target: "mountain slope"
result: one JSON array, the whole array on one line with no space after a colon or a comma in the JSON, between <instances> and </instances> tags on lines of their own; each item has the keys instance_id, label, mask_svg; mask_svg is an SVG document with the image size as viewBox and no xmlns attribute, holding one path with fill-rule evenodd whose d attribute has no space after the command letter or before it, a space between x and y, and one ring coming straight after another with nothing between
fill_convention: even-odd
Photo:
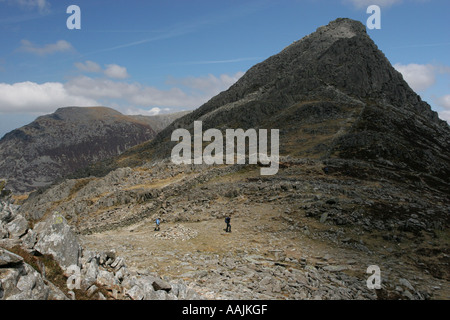
<instances>
[{"instance_id":1,"label":"mountain slope","mask_svg":"<svg viewBox=\"0 0 450 320\"><path fill-rule=\"evenodd\" d=\"M66 174L95 162L117 155L129 148L152 138L156 135L155 130L143 119L123 115L119 112L105 107L69 107L58 109L55 113L39 117L31 123L7 134L0 140L0 177L8 179L8 188L20 192L29 191L37 187L45 186Z\"/></svg>"},{"instance_id":2,"label":"mountain slope","mask_svg":"<svg viewBox=\"0 0 450 320\"><path fill-rule=\"evenodd\" d=\"M175 121L157 135L154 140L129 150L113 161L96 165L91 171L106 173L115 168L138 165L150 160L169 157L175 142L170 141L171 133L177 128L188 128L192 133L194 120L203 120L203 129L250 128L280 129L280 154L323 159L335 158L354 159L420 172L438 179L441 185L450 174L450 128L408 85L366 33L364 24L348 19L337 19L284 49L279 53L254 66L230 88L216 96L193 112Z\"/></svg>"}]
</instances>

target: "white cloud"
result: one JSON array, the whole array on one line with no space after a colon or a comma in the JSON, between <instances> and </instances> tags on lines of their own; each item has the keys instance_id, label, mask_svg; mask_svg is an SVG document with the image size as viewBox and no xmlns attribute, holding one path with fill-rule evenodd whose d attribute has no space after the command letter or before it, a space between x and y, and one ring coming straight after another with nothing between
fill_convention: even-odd
<instances>
[{"instance_id":1,"label":"white cloud","mask_svg":"<svg viewBox=\"0 0 450 320\"><path fill-rule=\"evenodd\" d=\"M76 68L80 70L81 71L86 72L97 73L102 71L102 69L100 65L92 61L88 61L90 60L83 62L85 63L79 62L75 63Z\"/></svg>"},{"instance_id":2,"label":"white cloud","mask_svg":"<svg viewBox=\"0 0 450 320\"><path fill-rule=\"evenodd\" d=\"M34 113L53 112L56 108L66 106L88 106L99 105L96 101L90 98L86 97L71 95L65 88L63 84L55 82L50 82L39 84L32 82L23 82L12 84L0 83L0 112L5 113L17 113L21 112Z\"/></svg>"},{"instance_id":3,"label":"white cloud","mask_svg":"<svg viewBox=\"0 0 450 320\"><path fill-rule=\"evenodd\" d=\"M57 52L62 52L73 51L74 49L72 45L68 42L64 40L60 40L53 44L48 44L41 47L38 46L29 41L24 39L25 40L21 40L21 47L19 47L19 51L21 51L38 55L43 56L53 54Z\"/></svg>"},{"instance_id":4,"label":"white cloud","mask_svg":"<svg viewBox=\"0 0 450 320\"><path fill-rule=\"evenodd\" d=\"M444 109L445 110L438 111L439 117L444 120L448 122L450 125L450 94L443 96L436 99L434 101L438 106Z\"/></svg>"},{"instance_id":5,"label":"white cloud","mask_svg":"<svg viewBox=\"0 0 450 320\"><path fill-rule=\"evenodd\" d=\"M108 64L110 65L106 65L106 68L104 72L107 77L118 79L124 79L129 77L128 72L127 74L127 69L116 64Z\"/></svg>"},{"instance_id":6,"label":"white cloud","mask_svg":"<svg viewBox=\"0 0 450 320\"><path fill-rule=\"evenodd\" d=\"M162 108L154 107L149 110L138 108L129 107L125 112L126 115L143 115L152 116L160 114L162 111L167 112L171 110L168 108L160 109Z\"/></svg>"},{"instance_id":7,"label":"white cloud","mask_svg":"<svg viewBox=\"0 0 450 320\"><path fill-rule=\"evenodd\" d=\"M97 99L101 98L106 99L125 99L128 97L138 94L140 89L138 84L131 84L124 82L118 82L108 79L96 79L85 76L81 76L72 79L64 85L66 89L70 94L78 96L88 97L93 99Z\"/></svg>"},{"instance_id":8,"label":"white cloud","mask_svg":"<svg viewBox=\"0 0 450 320\"><path fill-rule=\"evenodd\" d=\"M448 110L447 112L450 112L450 95L445 95L435 100L436 104L441 107Z\"/></svg>"},{"instance_id":9,"label":"white cloud","mask_svg":"<svg viewBox=\"0 0 450 320\"><path fill-rule=\"evenodd\" d=\"M233 75L224 74L216 77L212 75L197 78L171 79L173 85L168 89L161 89L136 82L132 83L104 78L94 78L86 76L79 76L71 79L65 83L51 82L40 84L32 82L24 82L12 84L0 83L0 113L12 113L25 112L38 114L52 112L57 108L67 106L87 106L104 105L114 107L120 111L132 114L157 114L161 112L165 112L169 109L188 110L198 107L220 92L226 89L236 81L243 73L239 72ZM96 70L95 64L84 64L77 66L83 69Z\"/></svg>"},{"instance_id":10,"label":"white cloud","mask_svg":"<svg viewBox=\"0 0 450 320\"><path fill-rule=\"evenodd\" d=\"M232 75L223 74L217 77L213 75L201 77L192 77L179 79L171 78L165 83L172 87L164 90L150 86L146 86L136 82L132 83L121 81L116 81L111 79L93 78L86 76L80 76L72 79L65 84L65 88L72 95L87 97L91 99L101 99L106 100L110 99L123 100L126 105L131 105L143 107L165 107L192 108L197 107L207 101L212 97L231 86L234 83L243 75L243 71Z\"/></svg>"},{"instance_id":11,"label":"white cloud","mask_svg":"<svg viewBox=\"0 0 450 320\"><path fill-rule=\"evenodd\" d=\"M171 88L167 90L163 90L149 86L145 86L139 83L129 83L121 81L116 81L109 79L93 78L85 76L81 76L72 79L65 84L65 89L72 95L86 97L92 99L102 99L103 101L114 100L121 100L127 105L132 105L144 107L151 107L155 106L162 107L177 107L179 106L191 108L198 106L206 101L207 97L189 94L178 88Z\"/></svg>"},{"instance_id":12,"label":"white cloud","mask_svg":"<svg viewBox=\"0 0 450 320\"><path fill-rule=\"evenodd\" d=\"M447 121L448 124L450 124L450 110L443 110L445 111L440 111L438 112L440 120L441 119Z\"/></svg>"},{"instance_id":13,"label":"white cloud","mask_svg":"<svg viewBox=\"0 0 450 320\"><path fill-rule=\"evenodd\" d=\"M403 65L398 63L394 65L394 68L402 74L404 79L410 86L413 90L418 91L424 91L435 83L436 79L436 67L430 64L424 65L417 64L411 63L413 64Z\"/></svg>"},{"instance_id":14,"label":"white cloud","mask_svg":"<svg viewBox=\"0 0 450 320\"><path fill-rule=\"evenodd\" d=\"M196 107L201 105L204 101L203 97L199 96L190 95L178 88L173 88L166 90L161 90L154 87L140 87L139 94L130 96L129 100L132 104L140 106L159 106L172 107L181 106L191 108Z\"/></svg>"},{"instance_id":15,"label":"white cloud","mask_svg":"<svg viewBox=\"0 0 450 320\"><path fill-rule=\"evenodd\" d=\"M106 65L104 70L99 64L89 60L84 62L78 62L74 64L77 69L84 72L95 73L102 73L110 78L117 79L125 79L129 77L129 75L126 68L115 64L110 64Z\"/></svg>"},{"instance_id":16,"label":"white cloud","mask_svg":"<svg viewBox=\"0 0 450 320\"><path fill-rule=\"evenodd\" d=\"M394 68L402 74L404 79L410 86L413 90L418 91L424 91L436 83L436 78L438 74L450 74L450 67L442 65L422 64L418 64L412 63L407 65L403 65L399 63L394 65Z\"/></svg>"}]
</instances>

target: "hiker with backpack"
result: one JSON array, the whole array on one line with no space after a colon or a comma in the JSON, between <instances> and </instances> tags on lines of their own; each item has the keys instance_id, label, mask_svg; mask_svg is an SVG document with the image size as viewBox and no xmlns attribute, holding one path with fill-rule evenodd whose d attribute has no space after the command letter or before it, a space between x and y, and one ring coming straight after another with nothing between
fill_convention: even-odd
<instances>
[{"instance_id":1,"label":"hiker with backpack","mask_svg":"<svg viewBox=\"0 0 450 320\"><path fill-rule=\"evenodd\" d=\"M231 228L230 221L231 219L228 215L225 219L226 227L225 231L227 232L231 232Z\"/></svg>"},{"instance_id":2,"label":"hiker with backpack","mask_svg":"<svg viewBox=\"0 0 450 320\"><path fill-rule=\"evenodd\" d=\"M156 222L155 231L160 231L160 220L158 217L155 222Z\"/></svg>"}]
</instances>

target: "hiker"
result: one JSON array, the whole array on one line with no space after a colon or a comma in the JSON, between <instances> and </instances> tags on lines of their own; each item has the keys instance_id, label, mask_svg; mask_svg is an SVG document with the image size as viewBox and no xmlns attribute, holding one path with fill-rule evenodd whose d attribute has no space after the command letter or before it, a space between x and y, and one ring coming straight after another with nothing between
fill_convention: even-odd
<instances>
[{"instance_id":1,"label":"hiker","mask_svg":"<svg viewBox=\"0 0 450 320\"><path fill-rule=\"evenodd\" d=\"M160 231L160 220L158 217L156 220L156 224L155 231Z\"/></svg>"},{"instance_id":2,"label":"hiker","mask_svg":"<svg viewBox=\"0 0 450 320\"><path fill-rule=\"evenodd\" d=\"M227 232L231 232L231 228L230 221L231 219L228 215L225 219L225 223L227 224L225 231Z\"/></svg>"},{"instance_id":3,"label":"hiker","mask_svg":"<svg viewBox=\"0 0 450 320\"><path fill-rule=\"evenodd\" d=\"M325 168L323 168L324 173L327 174L329 173L329 169L327 165Z\"/></svg>"}]
</instances>

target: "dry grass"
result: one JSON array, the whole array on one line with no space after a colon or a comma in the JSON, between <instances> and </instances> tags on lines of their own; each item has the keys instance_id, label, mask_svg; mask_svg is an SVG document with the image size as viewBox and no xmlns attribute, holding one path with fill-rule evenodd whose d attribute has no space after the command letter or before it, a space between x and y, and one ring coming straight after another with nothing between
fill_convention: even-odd
<instances>
[{"instance_id":1,"label":"dry grass","mask_svg":"<svg viewBox=\"0 0 450 320\"><path fill-rule=\"evenodd\" d=\"M76 183L72 189L70 190L69 197L71 199L84 187L90 182L93 180L95 180L95 178L86 178L82 179L78 179Z\"/></svg>"},{"instance_id":2,"label":"dry grass","mask_svg":"<svg viewBox=\"0 0 450 320\"><path fill-rule=\"evenodd\" d=\"M15 205L21 205L28 199L29 195L30 194L25 194L17 195L13 194L11 197Z\"/></svg>"}]
</instances>

